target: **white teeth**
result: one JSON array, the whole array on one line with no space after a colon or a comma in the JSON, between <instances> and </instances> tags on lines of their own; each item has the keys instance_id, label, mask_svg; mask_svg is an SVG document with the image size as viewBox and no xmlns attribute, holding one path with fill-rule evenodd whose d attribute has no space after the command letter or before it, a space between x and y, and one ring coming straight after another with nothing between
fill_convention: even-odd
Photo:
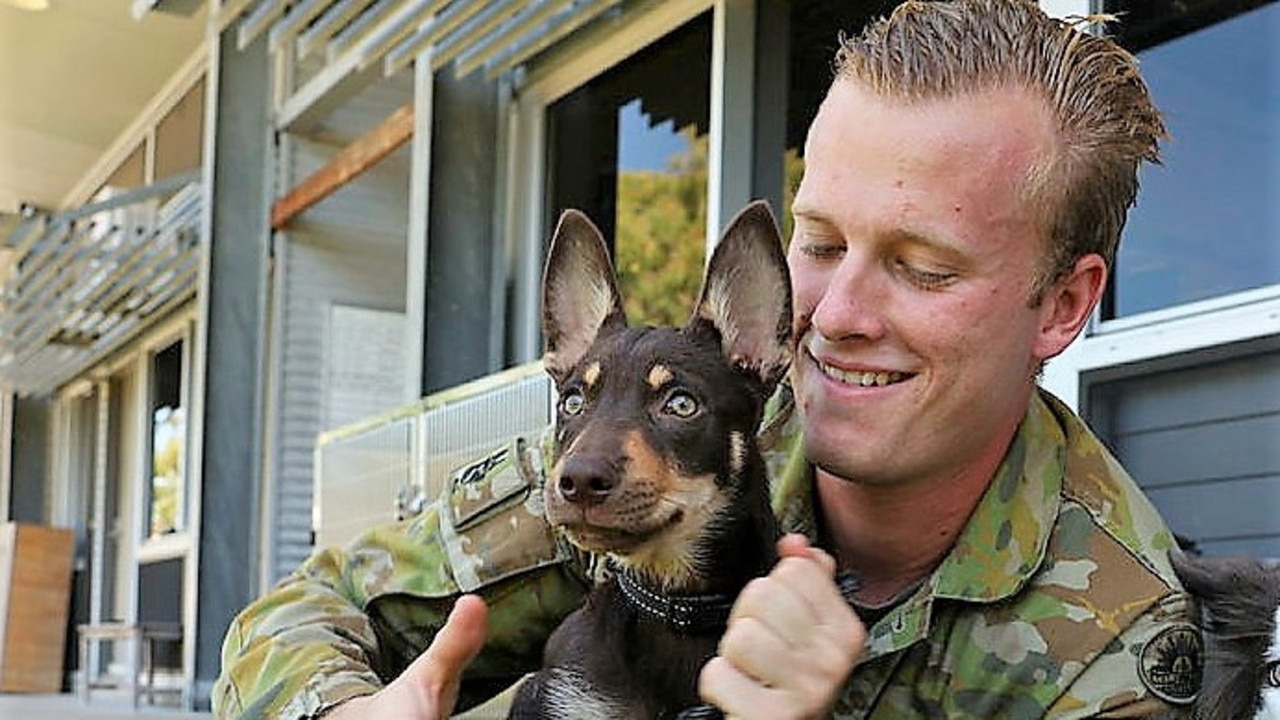
<instances>
[{"instance_id":1,"label":"white teeth","mask_svg":"<svg viewBox=\"0 0 1280 720\"><path fill-rule=\"evenodd\" d=\"M909 375L901 372L851 372L840 369L825 363L819 363L820 367L825 374L844 383L867 387L881 387L893 384L903 380Z\"/></svg>"}]
</instances>

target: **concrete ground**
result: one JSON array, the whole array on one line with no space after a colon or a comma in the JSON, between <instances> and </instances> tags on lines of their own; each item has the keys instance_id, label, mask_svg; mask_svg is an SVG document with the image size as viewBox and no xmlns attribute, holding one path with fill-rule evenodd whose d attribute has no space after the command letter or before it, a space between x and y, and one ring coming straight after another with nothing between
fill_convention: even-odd
<instances>
[{"instance_id":1,"label":"concrete ground","mask_svg":"<svg viewBox=\"0 0 1280 720\"><path fill-rule=\"evenodd\" d=\"M0 693L0 720L212 720L212 714L183 711L174 706L176 698L169 696L158 696L155 705L140 704L136 711L132 707L126 692L110 689L94 689L87 704L77 695L72 693L50 694ZM469 712L456 716L456 720L505 720L512 692L507 691L493 700Z\"/></svg>"},{"instance_id":2,"label":"concrete ground","mask_svg":"<svg viewBox=\"0 0 1280 720\"><path fill-rule=\"evenodd\" d=\"M209 720L212 716L207 713L184 712L174 707L161 704L163 700L158 698L156 706L149 706L143 703L134 711L125 693L108 690L94 690L87 705L75 694L53 694L49 695L10 693L0 693L0 720Z\"/></svg>"},{"instance_id":3,"label":"concrete ground","mask_svg":"<svg viewBox=\"0 0 1280 720\"><path fill-rule=\"evenodd\" d=\"M208 713L186 712L172 706L173 699L158 698L155 706L141 703L136 711L132 708L126 693L112 690L94 690L87 705L78 695L68 693L47 695L37 694L0 693L0 720L212 720L212 715ZM504 720L510 696L507 692L493 701L462 715L457 716L457 720Z\"/></svg>"}]
</instances>

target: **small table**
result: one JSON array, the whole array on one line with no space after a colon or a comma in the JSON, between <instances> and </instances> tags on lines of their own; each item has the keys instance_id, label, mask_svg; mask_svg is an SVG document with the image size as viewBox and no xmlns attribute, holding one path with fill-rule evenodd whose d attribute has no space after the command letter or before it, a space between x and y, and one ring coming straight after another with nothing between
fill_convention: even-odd
<instances>
[{"instance_id":1,"label":"small table","mask_svg":"<svg viewBox=\"0 0 1280 720\"><path fill-rule=\"evenodd\" d=\"M103 683L89 675L90 654L93 647L103 642L126 642L135 645L130 669L126 682L134 709L138 707L140 695L145 691L148 704L154 704L155 694L153 652L155 642L180 642L183 638L182 626L177 623L149 622L131 623L117 622L82 624L78 626L80 677L80 694L83 701L88 703L90 688L118 687L114 684ZM140 684L139 679L145 675L145 682Z\"/></svg>"}]
</instances>

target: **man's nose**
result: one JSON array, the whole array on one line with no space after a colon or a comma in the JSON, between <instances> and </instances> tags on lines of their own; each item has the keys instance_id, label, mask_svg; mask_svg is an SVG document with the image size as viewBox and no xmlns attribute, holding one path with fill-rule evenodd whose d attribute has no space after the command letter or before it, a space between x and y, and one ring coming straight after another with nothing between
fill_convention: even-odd
<instances>
[{"instance_id":1,"label":"man's nose","mask_svg":"<svg viewBox=\"0 0 1280 720\"><path fill-rule=\"evenodd\" d=\"M813 310L810 325L827 340L836 341L855 339L878 340L885 336L887 327L884 314L888 304L884 290L886 281L875 260L849 253L830 276Z\"/></svg>"}]
</instances>

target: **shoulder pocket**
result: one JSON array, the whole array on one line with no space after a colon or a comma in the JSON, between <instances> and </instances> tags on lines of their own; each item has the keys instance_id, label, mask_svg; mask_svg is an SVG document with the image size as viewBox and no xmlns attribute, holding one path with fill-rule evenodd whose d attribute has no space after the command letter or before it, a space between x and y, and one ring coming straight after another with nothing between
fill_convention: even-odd
<instances>
[{"instance_id":1,"label":"shoulder pocket","mask_svg":"<svg viewBox=\"0 0 1280 720\"><path fill-rule=\"evenodd\" d=\"M512 503L519 503L529 498L538 482L520 467L519 455L523 448L523 442L516 441L493 452L483 458L456 470L450 477L447 495L447 502L457 530L461 531L480 520L487 514L498 510Z\"/></svg>"},{"instance_id":2,"label":"shoulder pocket","mask_svg":"<svg viewBox=\"0 0 1280 720\"><path fill-rule=\"evenodd\" d=\"M506 577L565 559L544 516L541 494L542 476L538 451L521 440L517 440L454 472L442 504L440 516L440 531L459 589L468 592Z\"/></svg>"}]
</instances>

